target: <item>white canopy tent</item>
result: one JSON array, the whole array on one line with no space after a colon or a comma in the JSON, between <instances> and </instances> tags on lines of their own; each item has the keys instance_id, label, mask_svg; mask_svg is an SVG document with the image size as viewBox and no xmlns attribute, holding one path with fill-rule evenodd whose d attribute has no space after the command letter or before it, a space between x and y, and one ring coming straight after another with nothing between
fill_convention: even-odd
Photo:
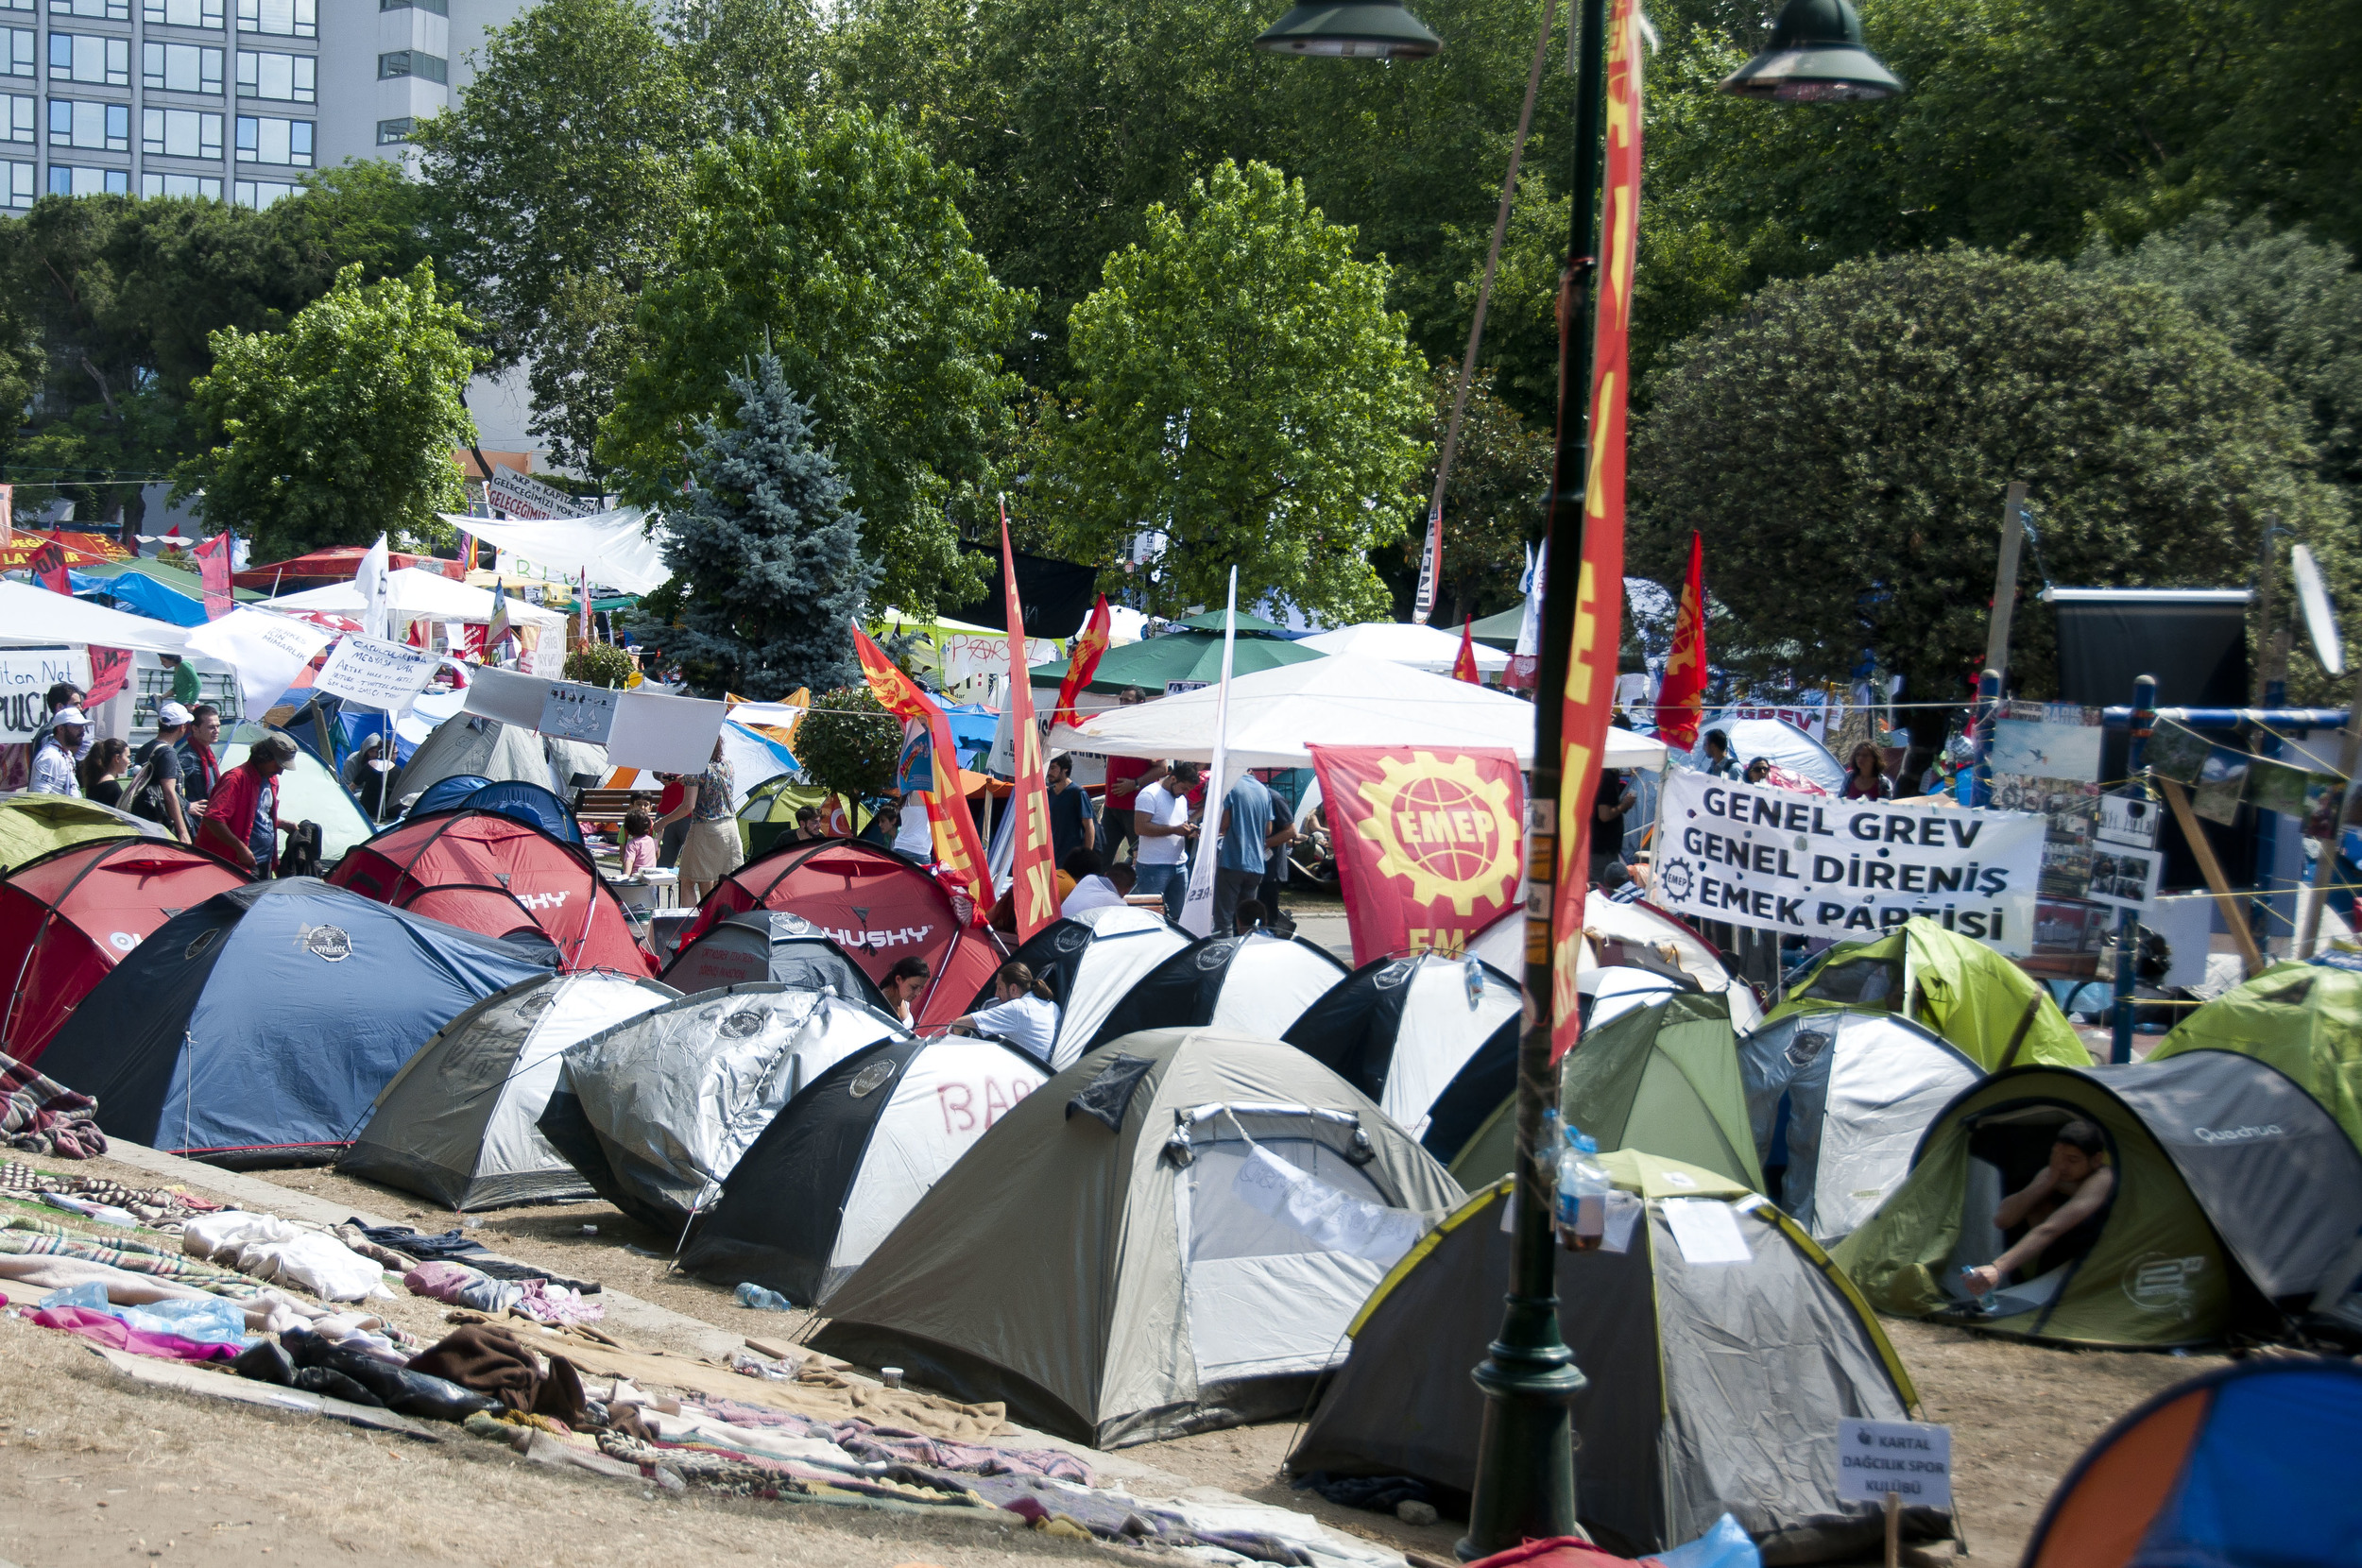
<instances>
[{"instance_id":1,"label":"white canopy tent","mask_svg":"<svg viewBox=\"0 0 2362 1568\"><path fill-rule=\"evenodd\" d=\"M0 580L0 646L81 644L158 653L185 654L189 629L154 619L115 610L26 584Z\"/></svg>"},{"instance_id":2,"label":"white canopy tent","mask_svg":"<svg viewBox=\"0 0 2362 1568\"><path fill-rule=\"evenodd\" d=\"M443 520L519 560L521 569L551 581L574 581L586 573L592 584L632 594L646 594L663 586L673 574L663 559L664 535L660 528L650 529L643 508L629 506L579 518L526 521L442 514Z\"/></svg>"},{"instance_id":3,"label":"white canopy tent","mask_svg":"<svg viewBox=\"0 0 2362 1568\"><path fill-rule=\"evenodd\" d=\"M1529 768L1532 766L1533 715L1532 705L1515 697L1393 663L1352 655L1336 655L1236 676L1230 685L1227 758L1234 769L1309 767L1309 744L1508 748ZM1078 726L1054 725L1049 749L1202 761L1212 758L1219 688L1210 686L1135 706L1104 710ZM1667 753L1663 743L1611 727L1605 766L1617 769L1661 770Z\"/></svg>"},{"instance_id":4,"label":"white canopy tent","mask_svg":"<svg viewBox=\"0 0 2362 1568\"><path fill-rule=\"evenodd\" d=\"M1402 622L1371 622L1346 626L1301 639L1305 645L1332 656L1347 654L1382 660L1437 673L1447 674L1455 668L1462 647L1461 635L1431 626ZM1489 675L1506 671L1511 656L1481 643L1472 643L1478 670Z\"/></svg>"},{"instance_id":5,"label":"white canopy tent","mask_svg":"<svg viewBox=\"0 0 2362 1568\"><path fill-rule=\"evenodd\" d=\"M443 622L489 623L495 594L488 589L471 587L421 568L404 568L387 573L389 605L397 615ZM267 602L269 608L354 614L366 607L358 585L348 582L284 595ZM507 597L508 616L514 624L563 625L567 615L511 595Z\"/></svg>"}]
</instances>

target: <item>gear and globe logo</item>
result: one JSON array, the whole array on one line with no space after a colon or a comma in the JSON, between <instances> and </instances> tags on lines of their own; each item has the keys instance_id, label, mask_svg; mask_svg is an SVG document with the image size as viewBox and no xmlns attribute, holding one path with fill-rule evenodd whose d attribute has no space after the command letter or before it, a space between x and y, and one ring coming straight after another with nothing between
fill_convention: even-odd
<instances>
[{"instance_id":1,"label":"gear and globe logo","mask_svg":"<svg viewBox=\"0 0 2362 1568\"><path fill-rule=\"evenodd\" d=\"M1675 859L1667 861L1657 872L1657 881L1664 894L1675 902L1687 901L1695 888L1696 878L1693 867L1685 860Z\"/></svg>"},{"instance_id":2,"label":"gear and globe logo","mask_svg":"<svg viewBox=\"0 0 2362 1568\"><path fill-rule=\"evenodd\" d=\"M1513 898L1517 885L1522 834L1512 803L1513 785L1508 778L1484 776L1475 758L1463 756L1445 759L1423 750L1407 758L1380 758L1382 776L1359 783L1358 792L1369 811L1355 827L1378 850L1379 874L1409 878L1413 898L1429 906L1448 903L1456 915L1468 917L1481 905L1496 905Z\"/></svg>"}]
</instances>

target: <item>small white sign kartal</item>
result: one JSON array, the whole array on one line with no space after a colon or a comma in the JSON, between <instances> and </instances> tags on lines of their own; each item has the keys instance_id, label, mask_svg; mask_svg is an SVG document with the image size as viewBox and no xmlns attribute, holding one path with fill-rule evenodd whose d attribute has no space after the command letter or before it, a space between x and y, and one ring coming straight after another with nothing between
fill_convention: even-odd
<instances>
[{"instance_id":1,"label":"small white sign kartal","mask_svg":"<svg viewBox=\"0 0 2362 1568\"><path fill-rule=\"evenodd\" d=\"M1951 1434L1948 1426L1916 1423L1884 1422L1847 1418L1839 1422L1840 1472L1838 1492L1839 1501L1882 1503L1889 1493L1896 1494L1904 1505L1946 1508L1951 1508Z\"/></svg>"}]
</instances>

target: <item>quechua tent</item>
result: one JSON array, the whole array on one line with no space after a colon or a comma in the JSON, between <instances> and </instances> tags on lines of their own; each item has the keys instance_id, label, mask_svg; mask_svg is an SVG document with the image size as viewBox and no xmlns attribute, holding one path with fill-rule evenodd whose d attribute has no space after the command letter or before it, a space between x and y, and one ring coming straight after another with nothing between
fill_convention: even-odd
<instances>
[{"instance_id":1,"label":"quechua tent","mask_svg":"<svg viewBox=\"0 0 2362 1568\"><path fill-rule=\"evenodd\" d=\"M477 714L459 712L440 723L411 755L394 785L393 798L408 800L447 777L464 775L482 779L486 784L513 780L534 783L571 797L579 777L600 778L609 770L604 745L546 736Z\"/></svg>"},{"instance_id":2,"label":"quechua tent","mask_svg":"<svg viewBox=\"0 0 2362 1568\"><path fill-rule=\"evenodd\" d=\"M942 1179L829 1300L830 1320L814 1346L865 1365L900 1365L919 1383L968 1401L1006 1401L1010 1417L1102 1448L1297 1413L1316 1377L1342 1355L1341 1332L1387 1268L1463 1195L1438 1163L1338 1076L1288 1045L1201 1028L1138 1032L1090 1054L1024 1099Z\"/></svg>"},{"instance_id":3,"label":"quechua tent","mask_svg":"<svg viewBox=\"0 0 2362 1568\"><path fill-rule=\"evenodd\" d=\"M467 1010L419 1050L378 1096L368 1121L336 1163L338 1171L418 1194L449 1210L469 1211L523 1202L590 1197L592 1188L546 1141L536 1123L556 1082L562 1053L582 1039L678 998L674 989L644 978L591 972L537 977L488 997Z\"/></svg>"},{"instance_id":4,"label":"quechua tent","mask_svg":"<svg viewBox=\"0 0 2362 1568\"><path fill-rule=\"evenodd\" d=\"M885 997L867 973L830 936L800 915L775 910L755 910L728 916L708 929L702 936L684 946L663 972L665 982L684 995L766 980L802 991L834 990L837 995L888 1012Z\"/></svg>"},{"instance_id":5,"label":"quechua tent","mask_svg":"<svg viewBox=\"0 0 2362 1568\"><path fill-rule=\"evenodd\" d=\"M1087 1049L1095 1050L1124 1035L1143 1030L1203 1027L1260 1038L1283 1036L1306 1010L1348 975L1348 969L1328 952L1302 937L1279 937L1259 930L1243 937L1211 937L1189 943L1138 980L1104 1014Z\"/></svg>"},{"instance_id":6,"label":"quechua tent","mask_svg":"<svg viewBox=\"0 0 2362 1568\"><path fill-rule=\"evenodd\" d=\"M20 867L0 882L0 960L11 982L0 1029L0 1051L28 1065L37 1062L71 1012L111 969L167 920L248 880L244 874L214 858L168 840L115 836L75 844Z\"/></svg>"},{"instance_id":7,"label":"quechua tent","mask_svg":"<svg viewBox=\"0 0 2362 1568\"><path fill-rule=\"evenodd\" d=\"M167 837L164 828L121 810L81 798L27 792L0 794L0 875L63 847L94 840L137 837Z\"/></svg>"},{"instance_id":8,"label":"quechua tent","mask_svg":"<svg viewBox=\"0 0 2362 1568\"><path fill-rule=\"evenodd\" d=\"M1040 930L1011 956L1049 986L1060 1012L1058 1032L1050 1065L1060 1070L1078 1060L1107 1016L1138 982L1166 960L1190 944L1191 939L1155 910L1106 906L1055 921ZM970 1012L993 1003L993 987L989 979L969 1005Z\"/></svg>"},{"instance_id":9,"label":"quechua tent","mask_svg":"<svg viewBox=\"0 0 2362 1568\"><path fill-rule=\"evenodd\" d=\"M2358 1146L2362 1146L2362 973L2314 963L2278 964L2185 1015L2147 1059L2155 1064L2200 1049L2231 1050L2267 1062L2307 1089Z\"/></svg>"},{"instance_id":10,"label":"quechua tent","mask_svg":"<svg viewBox=\"0 0 2362 1568\"><path fill-rule=\"evenodd\" d=\"M1799 980L1766 1018L1775 1022L1795 1013L1848 1008L1896 1013L1935 1031L1988 1072L2033 1063L2070 1067L2088 1066L2092 1058L2047 990L2008 958L1924 916L1914 916L1897 930L1872 943L1839 945Z\"/></svg>"},{"instance_id":11,"label":"quechua tent","mask_svg":"<svg viewBox=\"0 0 2362 1568\"><path fill-rule=\"evenodd\" d=\"M1337 983L1295 1020L1282 1037L1340 1074L1441 1160L1450 1161L1498 1106L1514 1093L1523 996L1516 980L1473 958L1455 960L1429 953L1374 961Z\"/></svg>"},{"instance_id":12,"label":"quechua tent","mask_svg":"<svg viewBox=\"0 0 2362 1568\"><path fill-rule=\"evenodd\" d=\"M925 1040L904 1037L871 1046L826 1069L789 1101L730 1170L718 1202L701 1218L679 1263L684 1270L722 1284L750 1281L779 1291L799 1305L819 1305L844 1281L960 1158L1046 1078L1042 1066L1026 1053L998 1042L947 1034Z\"/></svg>"},{"instance_id":13,"label":"quechua tent","mask_svg":"<svg viewBox=\"0 0 2362 1568\"><path fill-rule=\"evenodd\" d=\"M41 1066L50 1076L99 1099L101 1127L115 1135L231 1167L326 1163L351 1138L377 1094L429 1038L481 998L549 971L539 949L494 940L305 878L261 881L225 891L161 925L93 989L54 1038Z\"/></svg>"}]
</instances>

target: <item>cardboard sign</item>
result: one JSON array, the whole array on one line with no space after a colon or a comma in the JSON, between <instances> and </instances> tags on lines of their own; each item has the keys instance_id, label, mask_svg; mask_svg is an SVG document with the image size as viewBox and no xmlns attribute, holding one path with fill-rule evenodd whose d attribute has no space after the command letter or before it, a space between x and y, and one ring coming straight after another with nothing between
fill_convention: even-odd
<instances>
[{"instance_id":1,"label":"cardboard sign","mask_svg":"<svg viewBox=\"0 0 2362 1568\"><path fill-rule=\"evenodd\" d=\"M315 680L316 689L363 707L397 713L406 708L433 677L443 662L442 656L397 643L357 634L347 634L330 654Z\"/></svg>"},{"instance_id":2,"label":"cardboard sign","mask_svg":"<svg viewBox=\"0 0 2362 1568\"><path fill-rule=\"evenodd\" d=\"M70 649L44 650L0 650L0 742L28 743L46 718L45 693L51 685L66 681L86 690L91 684L91 664L85 651Z\"/></svg>"},{"instance_id":3,"label":"cardboard sign","mask_svg":"<svg viewBox=\"0 0 2362 1568\"><path fill-rule=\"evenodd\" d=\"M1905 1505L1948 1509L1952 1504L1951 1471L1951 1435L1948 1426L1905 1422L1882 1422L1845 1418L1839 1423L1840 1473L1837 1496L1840 1502L1883 1503L1889 1493L1896 1494Z\"/></svg>"}]
</instances>

